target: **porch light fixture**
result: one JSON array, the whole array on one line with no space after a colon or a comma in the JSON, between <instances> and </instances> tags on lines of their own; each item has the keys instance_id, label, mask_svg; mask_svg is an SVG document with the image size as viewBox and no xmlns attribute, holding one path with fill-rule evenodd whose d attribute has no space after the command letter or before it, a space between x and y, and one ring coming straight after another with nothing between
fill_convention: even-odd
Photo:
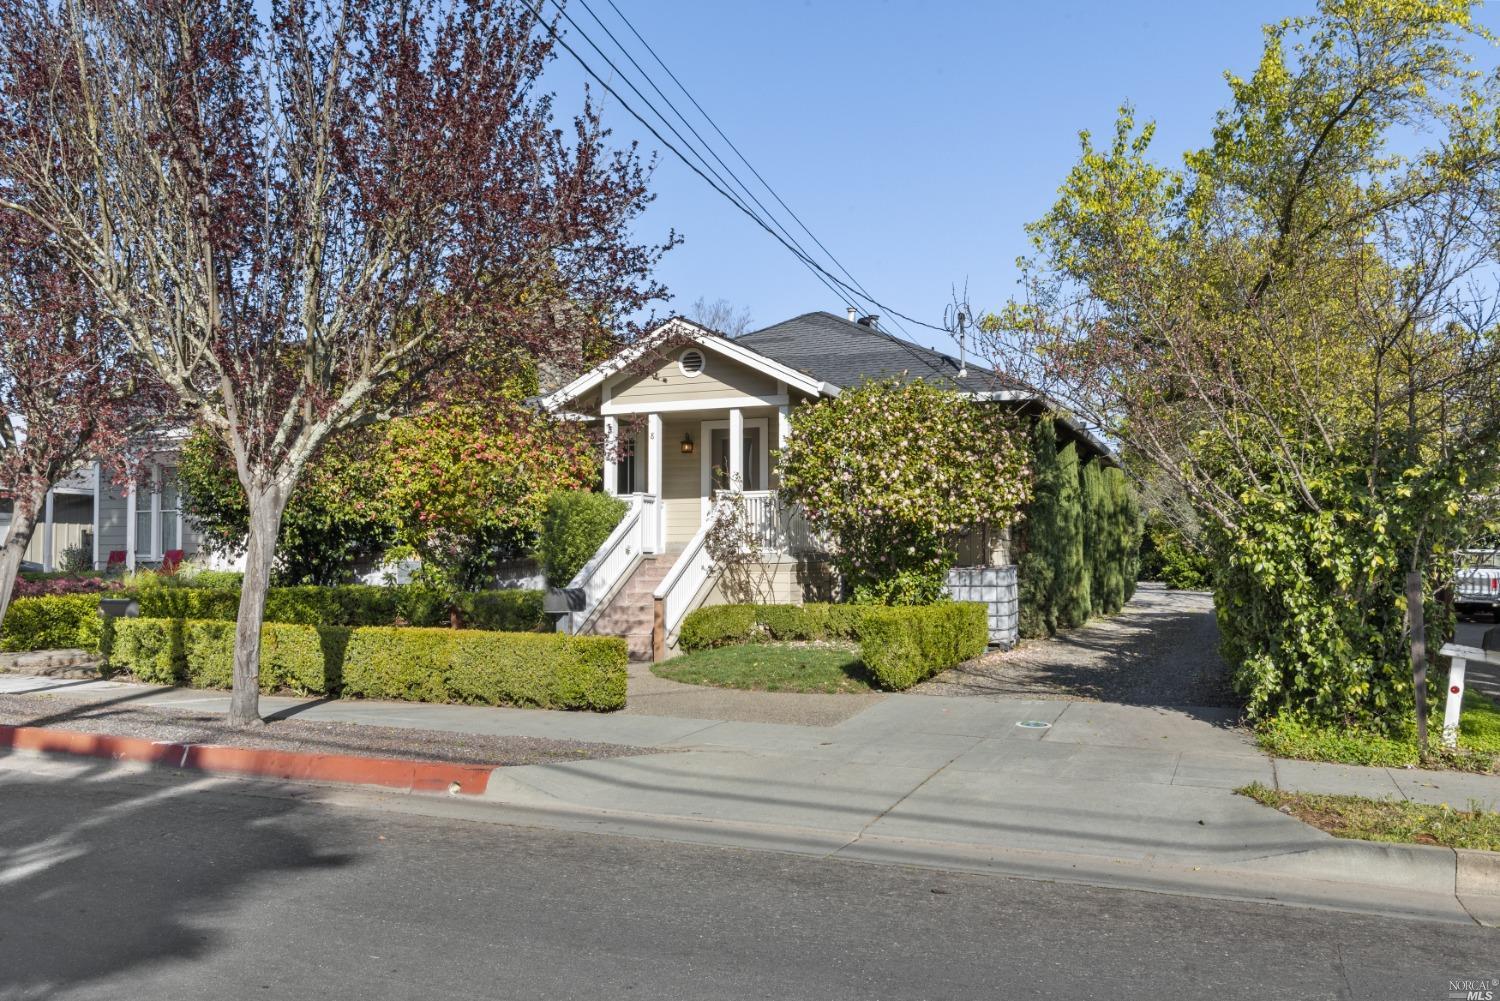
<instances>
[{"instance_id":1,"label":"porch light fixture","mask_svg":"<svg viewBox=\"0 0 1500 1001\"><path fill-rule=\"evenodd\" d=\"M690 433L685 432L680 444L680 450L682 454L690 455L694 453L695 445Z\"/></svg>"}]
</instances>

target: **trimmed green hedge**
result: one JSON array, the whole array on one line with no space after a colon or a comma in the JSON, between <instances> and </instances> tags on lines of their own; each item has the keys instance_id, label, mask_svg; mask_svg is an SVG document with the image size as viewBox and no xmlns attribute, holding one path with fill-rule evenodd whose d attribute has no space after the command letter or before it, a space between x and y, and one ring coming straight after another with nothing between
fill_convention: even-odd
<instances>
[{"instance_id":1,"label":"trimmed green hedge","mask_svg":"<svg viewBox=\"0 0 1500 1001\"><path fill-rule=\"evenodd\" d=\"M618 525L627 509L627 504L618 498L604 494L579 491L557 491L548 497L536 550L547 581L552 587L565 587L594 554Z\"/></svg>"},{"instance_id":2,"label":"trimmed green hedge","mask_svg":"<svg viewBox=\"0 0 1500 1001\"><path fill-rule=\"evenodd\" d=\"M626 704L626 641L615 637L574 637L556 633L523 633L402 627L346 627L267 623L262 631L261 689L269 691L287 688L309 694L609 711ZM110 661L148 682L226 688L232 683L233 621L136 618L118 620Z\"/></svg>"},{"instance_id":3,"label":"trimmed green hedge","mask_svg":"<svg viewBox=\"0 0 1500 1001\"><path fill-rule=\"evenodd\" d=\"M678 641L680 648L686 652L763 640L800 641L854 640L858 638L859 623L865 611L874 606L842 604L809 603L802 605L719 605L700 608L686 616L679 631Z\"/></svg>"},{"instance_id":4,"label":"trimmed green hedge","mask_svg":"<svg viewBox=\"0 0 1500 1001\"><path fill-rule=\"evenodd\" d=\"M403 616L416 626L447 625L447 611L441 602L407 602L405 588L354 584L333 586L304 585L268 588L264 620L268 622L326 626L390 626ZM524 632L541 628L548 622L542 610L542 591L511 589L460 593L456 600L466 628ZM141 617L236 620L240 597L239 589L155 586L136 591Z\"/></svg>"},{"instance_id":5,"label":"trimmed green hedge","mask_svg":"<svg viewBox=\"0 0 1500 1001\"><path fill-rule=\"evenodd\" d=\"M987 606L980 603L942 602L923 606L891 606L835 604L776 605L720 605L697 609L685 618L678 636L678 646L686 652L754 642L853 640L860 642L862 659L882 687L901 691L939 672L982 654L988 646Z\"/></svg>"},{"instance_id":6,"label":"trimmed green hedge","mask_svg":"<svg viewBox=\"0 0 1500 1001\"><path fill-rule=\"evenodd\" d=\"M371 627L353 630L345 661L343 694L363 697L614 711L624 706L626 691L626 647L623 638L559 634L512 634L467 630Z\"/></svg>"},{"instance_id":7,"label":"trimmed green hedge","mask_svg":"<svg viewBox=\"0 0 1500 1001\"><path fill-rule=\"evenodd\" d=\"M103 620L97 611L101 598L129 598L137 600L142 619L214 620L233 624L238 614L239 590L222 587L154 585L135 590L14 598L0 629L0 651L19 652L77 647L109 655L116 620ZM266 624L296 624L323 627L390 626L411 607L402 601L403 589L366 585L347 585L334 587L302 586L269 588L265 616ZM507 589L459 594L457 601L465 628L504 632L538 631L547 625L540 590ZM412 625L447 626L447 611L434 606L427 618Z\"/></svg>"},{"instance_id":8,"label":"trimmed green hedge","mask_svg":"<svg viewBox=\"0 0 1500 1001\"><path fill-rule=\"evenodd\" d=\"M904 690L933 675L985 653L988 642L987 606L981 603L965 602L943 602L925 606L871 607L862 618L860 626L861 657L870 673L887 689Z\"/></svg>"},{"instance_id":9,"label":"trimmed green hedge","mask_svg":"<svg viewBox=\"0 0 1500 1001\"><path fill-rule=\"evenodd\" d=\"M101 619L98 611L100 598L120 596L118 592L110 592L14 598L0 627L0 650L7 652L26 652L51 649L76 648L95 651L100 647Z\"/></svg>"},{"instance_id":10,"label":"trimmed green hedge","mask_svg":"<svg viewBox=\"0 0 1500 1001\"><path fill-rule=\"evenodd\" d=\"M529 632L551 625L543 609L543 591L529 589L507 589L460 593L457 602L465 629L511 632Z\"/></svg>"},{"instance_id":11,"label":"trimmed green hedge","mask_svg":"<svg viewBox=\"0 0 1500 1001\"><path fill-rule=\"evenodd\" d=\"M124 618L115 620L115 633L110 653L111 667L126 668L144 682L210 688L229 688L232 684L235 623L230 621L147 618ZM336 694L350 629L339 627L318 627L294 624L266 623L262 630L260 686L263 691L289 689L302 694Z\"/></svg>"}]
</instances>

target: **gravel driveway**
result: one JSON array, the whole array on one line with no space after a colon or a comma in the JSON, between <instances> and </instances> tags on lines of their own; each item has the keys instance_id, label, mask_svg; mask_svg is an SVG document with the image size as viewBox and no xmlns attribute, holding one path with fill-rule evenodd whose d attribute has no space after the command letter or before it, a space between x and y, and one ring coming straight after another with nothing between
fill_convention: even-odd
<instances>
[{"instance_id":1,"label":"gravel driveway","mask_svg":"<svg viewBox=\"0 0 1500 1001\"><path fill-rule=\"evenodd\" d=\"M921 694L989 697L1085 700L1161 706L1237 706L1239 702L1228 684L1228 667L1218 653L1219 636L1210 593L1171 591L1158 584L1142 584L1131 602L1116 616L1096 619L1082 627L1050 639L1026 641L1011 651L994 652L938 675L912 690Z\"/></svg>"}]
</instances>

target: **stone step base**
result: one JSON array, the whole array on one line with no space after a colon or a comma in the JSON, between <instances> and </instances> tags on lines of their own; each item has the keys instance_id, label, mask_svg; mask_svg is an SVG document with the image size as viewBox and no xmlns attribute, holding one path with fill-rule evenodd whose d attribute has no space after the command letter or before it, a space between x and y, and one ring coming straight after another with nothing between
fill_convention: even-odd
<instances>
[{"instance_id":1,"label":"stone step base","mask_svg":"<svg viewBox=\"0 0 1500 1001\"><path fill-rule=\"evenodd\" d=\"M82 649L61 649L14 653L0 653L0 671L13 672L46 677L73 678L99 677L102 662L98 656Z\"/></svg>"}]
</instances>

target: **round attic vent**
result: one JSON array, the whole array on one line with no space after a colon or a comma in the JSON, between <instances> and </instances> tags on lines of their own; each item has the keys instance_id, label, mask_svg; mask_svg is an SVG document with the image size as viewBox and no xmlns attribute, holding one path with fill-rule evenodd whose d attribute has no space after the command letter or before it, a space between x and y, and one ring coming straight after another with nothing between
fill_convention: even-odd
<instances>
[{"instance_id":1,"label":"round attic vent","mask_svg":"<svg viewBox=\"0 0 1500 1001\"><path fill-rule=\"evenodd\" d=\"M679 358L679 368L685 376L692 377L701 373L705 365L705 359L703 353L694 347L684 351Z\"/></svg>"}]
</instances>

